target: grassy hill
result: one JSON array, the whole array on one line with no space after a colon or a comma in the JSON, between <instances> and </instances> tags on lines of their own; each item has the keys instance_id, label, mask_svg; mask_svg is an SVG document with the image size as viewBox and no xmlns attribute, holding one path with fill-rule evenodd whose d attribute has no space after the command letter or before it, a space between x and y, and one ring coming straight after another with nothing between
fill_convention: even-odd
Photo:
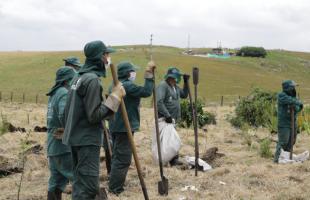
<instances>
[{"instance_id":1,"label":"grassy hill","mask_svg":"<svg viewBox=\"0 0 310 200\"><path fill-rule=\"evenodd\" d=\"M228 98L235 99L239 96L246 95L252 87L261 87L269 90L276 91L280 90L282 80L287 79L293 79L300 84L299 91L301 96L306 102L310 103L310 53L293 52L273 50L268 52L267 58L252 58L234 57L223 60L184 55L182 53L184 49L162 46L155 46L153 49L153 57L158 66L157 79L157 83L162 79L168 66L177 66L184 72L191 74L191 70L193 66L198 66L200 70L199 96L205 99L206 102L219 101L221 94ZM68 56L77 56L84 62L83 51L65 51L63 52L0 52L0 90L3 96L8 96L11 91L20 96L24 93L32 98L37 94L43 96L53 84L56 69L64 64L62 59ZM144 68L149 58L149 51L148 46L140 45L135 46L121 46L115 47L119 51L112 56L113 63L117 63L124 60L129 60L142 68L138 71L137 83L142 83ZM103 80L106 89L110 83L111 79L108 72L108 78Z\"/></svg>"}]
</instances>

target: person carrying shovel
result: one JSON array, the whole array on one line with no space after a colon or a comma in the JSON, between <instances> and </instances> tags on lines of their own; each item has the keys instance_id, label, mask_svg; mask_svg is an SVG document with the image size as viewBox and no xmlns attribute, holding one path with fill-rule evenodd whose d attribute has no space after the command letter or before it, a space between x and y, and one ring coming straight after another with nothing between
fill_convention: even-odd
<instances>
[{"instance_id":1,"label":"person carrying shovel","mask_svg":"<svg viewBox=\"0 0 310 200\"><path fill-rule=\"evenodd\" d=\"M291 152L292 148L296 141L296 135L297 125L296 120L298 112L299 112L303 109L303 105L301 101L296 97L296 91L295 86L298 86L294 81L290 80L282 81L282 92L279 93L277 99L278 97L278 142L276 148L274 159L274 163L278 163L280 154L281 154L281 148L285 151ZM292 120L291 114L294 114L293 118L294 122L290 121ZM294 126L294 130L292 130L292 125ZM293 142L292 140L293 137Z\"/></svg>"},{"instance_id":2,"label":"person carrying shovel","mask_svg":"<svg viewBox=\"0 0 310 200\"><path fill-rule=\"evenodd\" d=\"M181 115L180 98L184 98L184 99L188 97L188 85L187 83L189 79L189 75L185 74L181 74L181 72L175 67L170 67L167 72L165 76L165 80L161 82L158 86L156 90L157 101L158 115L159 118L164 118L166 123L176 123L180 119ZM177 155L169 161L170 165L173 166L183 164L178 160L179 156ZM183 89L180 89L178 85L181 80L182 75L183 76L184 84Z\"/></svg>"},{"instance_id":3,"label":"person carrying shovel","mask_svg":"<svg viewBox=\"0 0 310 200\"><path fill-rule=\"evenodd\" d=\"M151 96L154 85L153 72L155 68L155 62L150 61L147 65L144 75L144 86L139 86L135 84L136 74L137 67L129 62L122 62L117 66L118 80L122 83L124 88L126 92L126 96L124 100L129 118L130 126L133 133L139 130L140 124L140 106L141 98L145 98ZM112 136L113 149L111 170L110 174L109 183L109 191L117 195L124 191L124 184L131 161L132 155L132 151L127 134L127 133L120 108L113 118L109 120L109 126Z\"/></svg>"},{"instance_id":4,"label":"person carrying shovel","mask_svg":"<svg viewBox=\"0 0 310 200\"><path fill-rule=\"evenodd\" d=\"M121 84L115 85L107 99L103 102L102 92L103 88L101 82L100 77L105 77L106 71L111 61L110 55L114 50L106 47L102 41L94 41L86 44L84 48L84 53L86 57L85 63L79 71L78 78L74 79L68 94L65 110L65 128L63 136L63 143L70 146L72 154L74 177L72 186L72 200L94 200L98 194L100 199L99 187L100 147L103 141L102 134L103 129L102 120L108 118L116 112L126 92Z\"/></svg>"}]
</instances>

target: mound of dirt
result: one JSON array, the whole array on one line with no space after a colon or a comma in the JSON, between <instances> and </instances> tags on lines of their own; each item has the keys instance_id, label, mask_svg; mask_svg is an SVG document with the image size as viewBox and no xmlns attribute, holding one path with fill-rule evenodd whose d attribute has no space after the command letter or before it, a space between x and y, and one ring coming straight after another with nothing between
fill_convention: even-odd
<instances>
[{"instance_id":1,"label":"mound of dirt","mask_svg":"<svg viewBox=\"0 0 310 200\"><path fill-rule=\"evenodd\" d=\"M23 168L19 166L19 162L13 159L10 159L2 155L0 155L0 178L5 177L12 174L17 173L21 173L23 170Z\"/></svg>"}]
</instances>

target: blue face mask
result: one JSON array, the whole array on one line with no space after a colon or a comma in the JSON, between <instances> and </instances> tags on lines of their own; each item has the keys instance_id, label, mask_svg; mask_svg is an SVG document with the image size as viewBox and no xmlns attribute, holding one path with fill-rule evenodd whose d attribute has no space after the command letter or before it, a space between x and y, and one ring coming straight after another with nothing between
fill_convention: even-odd
<instances>
[{"instance_id":1,"label":"blue face mask","mask_svg":"<svg viewBox=\"0 0 310 200\"><path fill-rule=\"evenodd\" d=\"M134 72L130 72L130 76L129 76L128 80L133 81L135 81L136 77L136 72L132 71Z\"/></svg>"}]
</instances>

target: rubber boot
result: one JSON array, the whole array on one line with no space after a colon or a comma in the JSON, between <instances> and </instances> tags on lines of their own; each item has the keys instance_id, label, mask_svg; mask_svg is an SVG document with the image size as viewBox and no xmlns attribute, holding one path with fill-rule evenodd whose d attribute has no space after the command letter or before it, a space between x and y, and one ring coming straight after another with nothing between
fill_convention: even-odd
<instances>
[{"instance_id":1,"label":"rubber boot","mask_svg":"<svg viewBox=\"0 0 310 200\"><path fill-rule=\"evenodd\" d=\"M56 192L52 192L48 191L47 198L47 200L57 200L55 193Z\"/></svg>"},{"instance_id":2,"label":"rubber boot","mask_svg":"<svg viewBox=\"0 0 310 200\"><path fill-rule=\"evenodd\" d=\"M57 188L54 193L56 198L56 200L61 200L62 198L62 190L61 190Z\"/></svg>"},{"instance_id":3,"label":"rubber boot","mask_svg":"<svg viewBox=\"0 0 310 200\"><path fill-rule=\"evenodd\" d=\"M95 200L107 200L108 198L107 193L105 189L106 188L100 188L99 190L99 194L97 195L96 196Z\"/></svg>"},{"instance_id":4,"label":"rubber boot","mask_svg":"<svg viewBox=\"0 0 310 200\"><path fill-rule=\"evenodd\" d=\"M183 165L183 163L179 161L179 155L176 155L173 159L169 161L170 165L173 166Z\"/></svg>"}]
</instances>

